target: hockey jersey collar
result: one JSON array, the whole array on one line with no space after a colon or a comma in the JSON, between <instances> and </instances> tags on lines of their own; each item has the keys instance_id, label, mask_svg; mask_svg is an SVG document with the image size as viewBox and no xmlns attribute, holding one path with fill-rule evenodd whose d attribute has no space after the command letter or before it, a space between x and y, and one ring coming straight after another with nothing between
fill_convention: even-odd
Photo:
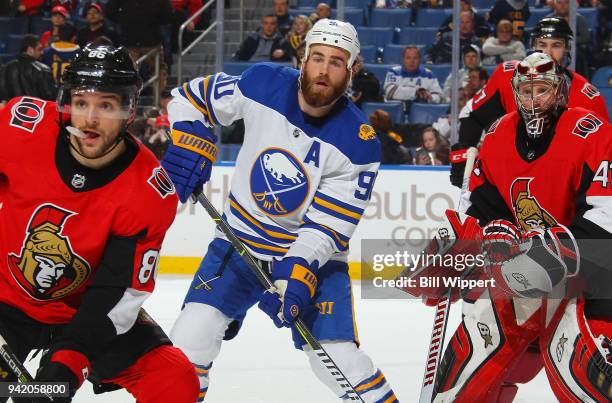
<instances>
[{"instance_id":1,"label":"hockey jersey collar","mask_svg":"<svg viewBox=\"0 0 612 403\"><path fill-rule=\"evenodd\" d=\"M108 165L100 169L92 169L84 166L75 159L70 152L66 133L63 127L57 137L55 152L55 163L59 174L62 180L73 192L80 193L96 189L104 186L111 182L121 174L132 162L138 154L138 145L132 136L129 134L125 136L125 141L126 147L124 152Z\"/></svg>"}]
</instances>

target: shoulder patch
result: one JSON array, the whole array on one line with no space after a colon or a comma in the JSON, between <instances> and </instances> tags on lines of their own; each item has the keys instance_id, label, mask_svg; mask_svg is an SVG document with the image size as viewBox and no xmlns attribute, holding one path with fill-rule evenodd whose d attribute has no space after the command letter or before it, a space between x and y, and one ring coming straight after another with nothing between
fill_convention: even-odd
<instances>
[{"instance_id":1,"label":"shoulder patch","mask_svg":"<svg viewBox=\"0 0 612 403\"><path fill-rule=\"evenodd\" d=\"M503 71L505 72L512 71L514 70L516 65L516 61L509 61L503 63Z\"/></svg>"},{"instance_id":2,"label":"shoulder patch","mask_svg":"<svg viewBox=\"0 0 612 403\"><path fill-rule=\"evenodd\" d=\"M44 109L46 101L37 98L29 97L23 97L15 104L14 104L11 110L11 116L9 125L32 133L35 129L36 125L44 118Z\"/></svg>"},{"instance_id":3,"label":"shoulder patch","mask_svg":"<svg viewBox=\"0 0 612 403\"><path fill-rule=\"evenodd\" d=\"M162 167L157 167L153 169L151 177L147 181L160 195L164 200L167 196L176 193L175 188L170 178L166 172Z\"/></svg>"},{"instance_id":4,"label":"shoulder patch","mask_svg":"<svg viewBox=\"0 0 612 403\"><path fill-rule=\"evenodd\" d=\"M590 83L586 82L581 91L584 94L591 100L600 95L600 93L598 89Z\"/></svg>"},{"instance_id":5,"label":"shoulder patch","mask_svg":"<svg viewBox=\"0 0 612 403\"><path fill-rule=\"evenodd\" d=\"M367 124L361 124L358 135L362 140L367 141L371 140L376 138L376 133L372 126L371 126Z\"/></svg>"},{"instance_id":6,"label":"shoulder patch","mask_svg":"<svg viewBox=\"0 0 612 403\"><path fill-rule=\"evenodd\" d=\"M599 127L601 127L603 123L601 120L594 115L589 113L585 116L581 117L576 123L571 133L580 137L585 138L589 135L598 131Z\"/></svg>"}]
</instances>

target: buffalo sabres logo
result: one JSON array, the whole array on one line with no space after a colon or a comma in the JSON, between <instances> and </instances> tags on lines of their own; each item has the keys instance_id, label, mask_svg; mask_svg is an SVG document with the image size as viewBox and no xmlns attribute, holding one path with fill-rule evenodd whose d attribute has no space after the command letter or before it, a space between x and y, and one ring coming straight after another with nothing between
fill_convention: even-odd
<instances>
[{"instance_id":1,"label":"buffalo sabres logo","mask_svg":"<svg viewBox=\"0 0 612 403\"><path fill-rule=\"evenodd\" d=\"M541 207L536 198L531 195L529 186L533 178L518 178L513 181L510 191L512 203L516 221L521 227L522 231L528 231L539 228L548 228L556 225L557 223L553 216Z\"/></svg>"},{"instance_id":2,"label":"buffalo sabres logo","mask_svg":"<svg viewBox=\"0 0 612 403\"><path fill-rule=\"evenodd\" d=\"M263 151L256 160L251 170L250 183L252 196L258 206L264 213L274 216L281 216L289 214L299 208L305 200L309 190L309 178L304 168L294 155L285 150L278 148L270 148Z\"/></svg>"},{"instance_id":3,"label":"buffalo sabres logo","mask_svg":"<svg viewBox=\"0 0 612 403\"><path fill-rule=\"evenodd\" d=\"M66 220L75 213L50 204L43 204L35 211L30 220L20 254L9 253L9 267L13 276L20 286L34 298L38 300L50 300L62 298L80 287L88 277L91 271L89 264L82 258L74 253L68 237L61 234Z\"/></svg>"}]
</instances>

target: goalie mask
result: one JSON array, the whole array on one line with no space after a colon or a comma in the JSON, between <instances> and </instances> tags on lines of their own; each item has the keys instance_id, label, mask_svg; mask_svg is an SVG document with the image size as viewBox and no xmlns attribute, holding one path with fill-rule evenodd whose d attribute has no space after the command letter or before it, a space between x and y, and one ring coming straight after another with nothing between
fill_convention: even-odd
<instances>
[{"instance_id":1,"label":"goalie mask","mask_svg":"<svg viewBox=\"0 0 612 403\"><path fill-rule=\"evenodd\" d=\"M561 67L547 54L536 52L528 56L517 65L512 80L512 87L519 112L525 123L527 134L531 139L538 139L549 125L554 116L558 116L566 106L569 90L567 81Z\"/></svg>"}]
</instances>

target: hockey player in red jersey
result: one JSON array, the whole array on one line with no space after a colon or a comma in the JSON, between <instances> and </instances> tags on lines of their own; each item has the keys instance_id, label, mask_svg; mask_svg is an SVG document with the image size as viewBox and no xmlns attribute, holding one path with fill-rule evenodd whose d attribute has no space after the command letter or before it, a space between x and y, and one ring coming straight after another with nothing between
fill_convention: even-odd
<instances>
[{"instance_id":1,"label":"hockey player in red jersey","mask_svg":"<svg viewBox=\"0 0 612 403\"><path fill-rule=\"evenodd\" d=\"M481 297L464 302L462 322L450 341L438 370L435 402L511 402L518 391L518 384L529 382L544 366L551 386L560 402L607 402L612 400L612 309L609 290L612 278L609 266L609 252L612 241L612 187L610 172L612 157L612 127L594 112L579 107L566 109L569 87L564 70L546 54L535 52L519 63L513 72L512 85L518 108L492 124L484 140L470 179L467 214L480 220L482 245L490 258L483 272L495 280L495 287L488 288Z\"/></svg>"},{"instance_id":2,"label":"hockey player in red jersey","mask_svg":"<svg viewBox=\"0 0 612 403\"><path fill-rule=\"evenodd\" d=\"M511 80L518 61L509 61L499 65L491 76L485 87L478 91L460 113L459 141L452 146L451 157L451 184L460 187L463 179L463 172L465 165L465 151L472 146L477 146L483 133L487 130L492 123L505 114L517 109L511 85ZM549 54L558 63L563 66L568 66L573 38L573 33L569 25L563 18L549 17L539 21L531 34L531 49ZM608 112L603 98L597 88L591 84L581 75L564 67L563 70L569 85L568 107L574 107L579 106L592 111L605 121L609 122Z\"/></svg>"},{"instance_id":3,"label":"hockey player in red jersey","mask_svg":"<svg viewBox=\"0 0 612 403\"><path fill-rule=\"evenodd\" d=\"M57 103L26 96L11 100L0 114L0 254L0 332L18 359L24 360L32 349L46 350L35 378L36 382L64 382L69 384L70 397L53 400L67 403L86 378L90 380L97 392L125 387L139 402L194 402L197 398L199 383L193 367L181 351L173 346L163 331L140 307L154 289L159 251L166 232L175 217L177 198L172 183L151 152L125 130L134 115L136 99L141 86L140 79L126 49L107 46L85 47L65 72ZM3 380L16 380L8 363L0 361L1 373L8 374Z\"/></svg>"}]
</instances>

